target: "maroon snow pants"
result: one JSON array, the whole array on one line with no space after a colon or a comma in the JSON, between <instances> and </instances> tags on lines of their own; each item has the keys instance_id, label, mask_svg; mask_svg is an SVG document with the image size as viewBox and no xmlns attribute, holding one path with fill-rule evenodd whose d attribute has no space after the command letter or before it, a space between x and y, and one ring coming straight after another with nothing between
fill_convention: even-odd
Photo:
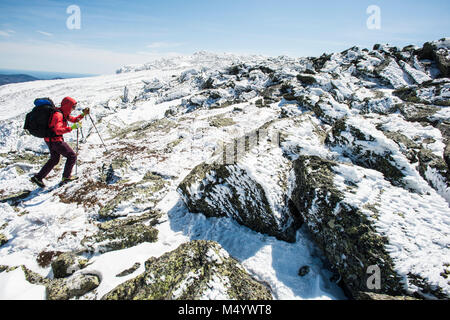
<instances>
[{"instance_id":1,"label":"maroon snow pants","mask_svg":"<svg viewBox=\"0 0 450 320\"><path fill-rule=\"evenodd\" d=\"M39 179L44 179L50 172L60 161L61 155L67 158L63 174L63 178L70 178L72 170L77 158L76 153L72 149L66 142L62 141L58 141L56 142L45 142L49 148L50 152L50 158L48 162L47 162L36 176Z\"/></svg>"}]
</instances>

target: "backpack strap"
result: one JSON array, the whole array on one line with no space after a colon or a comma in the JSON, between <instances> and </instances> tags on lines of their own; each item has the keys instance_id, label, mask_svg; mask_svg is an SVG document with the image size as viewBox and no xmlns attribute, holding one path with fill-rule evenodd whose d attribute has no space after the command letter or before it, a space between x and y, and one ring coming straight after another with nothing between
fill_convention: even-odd
<instances>
[{"instance_id":1,"label":"backpack strap","mask_svg":"<svg viewBox=\"0 0 450 320\"><path fill-rule=\"evenodd\" d=\"M52 129L55 127L53 126L52 128L51 124L51 123L56 112L58 112L62 114L64 120L64 117L65 119L63 112L54 107L54 111L52 115L49 117L49 121L48 126L51 130ZM52 139L52 138L61 137L63 136L61 135L56 135L53 137L49 137L49 140L51 143Z\"/></svg>"}]
</instances>

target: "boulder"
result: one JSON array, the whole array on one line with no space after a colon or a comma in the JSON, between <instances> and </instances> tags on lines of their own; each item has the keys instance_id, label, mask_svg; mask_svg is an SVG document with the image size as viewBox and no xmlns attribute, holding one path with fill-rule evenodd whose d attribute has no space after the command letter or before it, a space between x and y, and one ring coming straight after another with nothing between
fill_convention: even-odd
<instances>
[{"instance_id":1,"label":"boulder","mask_svg":"<svg viewBox=\"0 0 450 320\"><path fill-rule=\"evenodd\" d=\"M53 274L55 278L63 278L67 277L71 275L75 272L81 269L86 265L87 259L78 256L74 253L70 252L66 252L59 255L51 264Z\"/></svg>"},{"instance_id":2,"label":"boulder","mask_svg":"<svg viewBox=\"0 0 450 320\"><path fill-rule=\"evenodd\" d=\"M85 274L77 273L68 278L61 279L57 279L52 281L46 286L47 298L49 300L66 300L82 296L98 287L100 283L100 278L96 275Z\"/></svg>"},{"instance_id":3,"label":"boulder","mask_svg":"<svg viewBox=\"0 0 450 320\"><path fill-rule=\"evenodd\" d=\"M0 247L7 243L8 242L8 238L2 233L0 233Z\"/></svg>"},{"instance_id":4,"label":"boulder","mask_svg":"<svg viewBox=\"0 0 450 320\"><path fill-rule=\"evenodd\" d=\"M45 278L27 268L26 266L22 265L21 267L24 273L25 279L32 284L42 285L46 287L46 295L48 300L67 300L80 297L98 287L100 283L100 279L97 275L89 274L85 274L78 272L71 276L63 279L53 279ZM5 270L7 272L17 269L17 267L11 267Z\"/></svg>"},{"instance_id":5,"label":"boulder","mask_svg":"<svg viewBox=\"0 0 450 320\"><path fill-rule=\"evenodd\" d=\"M427 59L435 61L440 71L442 77L446 77L446 78L450 77L450 62L449 55L450 43L450 39L440 39L442 40L432 42L428 42L424 44L423 48L417 51L417 53L420 59Z\"/></svg>"},{"instance_id":6,"label":"boulder","mask_svg":"<svg viewBox=\"0 0 450 320\"><path fill-rule=\"evenodd\" d=\"M272 296L270 290L250 276L241 265L222 248L218 243L211 241L197 240L180 245L176 250L164 254L158 258L150 258L145 263L145 272L137 277L123 283L105 295L102 300L193 300L206 299L210 300L220 299L227 300L231 299L242 300L271 300Z\"/></svg>"},{"instance_id":7,"label":"boulder","mask_svg":"<svg viewBox=\"0 0 450 320\"><path fill-rule=\"evenodd\" d=\"M300 156L293 164L296 188L292 192L291 198L302 216L315 241L341 277L343 286L351 298L358 298L362 291L391 296L416 296L433 299L449 299L450 285L442 271L446 268L445 258L448 251L446 242L433 240L446 228L441 224L448 209L447 203L443 200L430 201L431 196L425 195L418 196L398 187L394 187L375 171L348 164L343 164L313 156ZM380 286L372 286L370 269L378 267ZM433 208L422 208L423 203L429 203ZM393 208L393 199L402 202ZM415 228L420 223L420 231ZM402 250L408 250L406 255Z\"/></svg>"},{"instance_id":8,"label":"boulder","mask_svg":"<svg viewBox=\"0 0 450 320\"><path fill-rule=\"evenodd\" d=\"M279 239L291 242L295 241L295 232L301 224L300 217L289 206L289 173L291 166L290 162L279 147L279 130L274 127L275 123L270 122L257 130L226 144L216 152L211 161L200 164L193 169L179 185L178 190L190 211L194 213L202 213L208 217L229 217L255 231L277 237Z\"/></svg>"},{"instance_id":9,"label":"boulder","mask_svg":"<svg viewBox=\"0 0 450 320\"><path fill-rule=\"evenodd\" d=\"M144 242L157 242L158 230L152 226L158 223L161 214L158 212L150 211L150 212L137 216L133 216L122 219L111 220L100 224L98 233L92 236L85 237L80 243L90 251L106 252L132 247Z\"/></svg>"}]
</instances>

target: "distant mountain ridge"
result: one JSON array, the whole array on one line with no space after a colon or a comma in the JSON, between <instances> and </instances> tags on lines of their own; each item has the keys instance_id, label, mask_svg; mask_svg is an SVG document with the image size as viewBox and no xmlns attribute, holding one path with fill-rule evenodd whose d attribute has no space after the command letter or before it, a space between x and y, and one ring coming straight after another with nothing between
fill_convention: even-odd
<instances>
[{"instance_id":1,"label":"distant mountain ridge","mask_svg":"<svg viewBox=\"0 0 450 320\"><path fill-rule=\"evenodd\" d=\"M0 86L3 85L13 83L17 83L33 81L39 80L41 80L37 78L26 74L18 74L4 75L0 74Z\"/></svg>"}]
</instances>

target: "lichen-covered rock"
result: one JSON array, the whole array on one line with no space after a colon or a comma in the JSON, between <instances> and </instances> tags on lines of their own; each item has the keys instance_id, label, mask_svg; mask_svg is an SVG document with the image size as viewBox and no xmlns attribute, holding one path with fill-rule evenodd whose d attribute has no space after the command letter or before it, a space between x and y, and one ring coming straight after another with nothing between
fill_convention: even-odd
<instances>
[{"instance_id":1,"label":"lichen-covered rock","mask_svg":"<svg viewBox=\"0 0 450 320\"><path fill-rule=\"evenodd\" d=\"M255 132L226 145L216 153L217 159L211 163L203 163L194 168L178 187L178 191L191 212L202 213L209 217L231 217L239 223L255 231L271 235L283 240L291 242L295 241L295 232L301 223L288 207L289 172L291 167L290 161L286 158L278 145L279 141L278 132L272 125L274 123L268 123Z\"/></svg>"},{"instance_id":2,"label":"lichen-covered rock","mask_svg":"<svg viewBox=\"0 0 450 320\"><path fill-rule=\"evenodd\" d=\"M199 240L183 244L175 250L167 253L158 258L151 258L144 263L146 271L139 276L120 285L105 295L102 299L109 300L173 300L180 299L187 300L210 299L264 300L271 300L272 296L268 288L248 275L244 268L217 243L212 241Z\"/></svg>"},{"instance_id":3,"label":"lichen-covered rock","mask_svg":"<svg viewBox=\"0 0 450 320\"><path fill-rule=\"evenodd\" d=\"M144 242L154 242L157 240L158 230L152 226L158 223L161 214L158 212L151 211L139 216L133 216L123 219L117 219L102 223L99 226L99 232L95 235L84 238L81 243L89 249L87 250L104 252L132 247Z\"/></svg>"},{"instance_id":4,"label":"lichen-covered rock","mask_svg":"<svg viewBox=\"0 0 450 320\"><path fill-rule=\"evenodd\" d=\"M8 238L2 233L0 233L0 247L7 243L8 242Z\"/></svg>"},{"instance_id":5,"label":"lichen-covered rock","mask_svg":"<svg viewBox=\"0 0 450 320\"><path fill-rule=\"evenodd\" d=\"M394 91L393 94L398 97L404 101L409 103L413 103L429 105L445 106L449 106L450 104L448 97L448 93L450 88L450 83L448 79L441 79L439 80L428 81L416 86L403 87Z\"/></svg>"},{"instance_id":6,"label":"lichen-covered rock","mask_svg":"<svg viewBox=\"0 0 450 320\"><path fill-rule=\"evenodd\" d=\"M268 200L264 189L261 184L254 180L248 172L242 167L238 165L214 165L202 164L194 168L180 185L178 189L188 207L191 212L203 213L208 217L231 217L241 224L246 226L255 231L272 235L284 240L290 241L294 241L294 230L287 232L277 220Z\"/></svg>"},{"instance_id":7,"label":"lichen-covered rock","mask_svg":"<svg viewBox=\"0 0 450 320\"><path fill-rule=\"evenodd\" d=\"M403 166L399 164L395 152L394 144L390 141L382 134L375 136L376 130L370 131L357 121L342 119L335 122L332 130L327 139L327 143L331 148L339 149L343 156L350 158L353 163L361 166L382 172L387 180L396 185L402 185L405 183L402 180L405 175L402 171Z\"/></svg>"},{"instance_id":8,"label":"lichen-covered rock","mask_svg":"<svg viewBox=\"0 0 450 320\"><path fill-rule=\"evenodd\" d=\"M68 278L52 280L46 287L47 299L50 300L67 300L72 298L79 297L93 290L99 286L100 280L98 276L94 275L85 274L77 273Z\"/></svg>"},{"instance_id":9,"label":"lichen-covered rock","mask_svg":"<svg viewBox=\"0 0 450 320\"><path fill-rule=\"evenodd\" d=\"M79 297L93 290L99 286L100 280L98 276L91 274L75 273L75 274L63 279L52 279L46 278L31 270L22 264L21 268L24 273L25 279L32 284L44 285L46 289L46 298L49 300L66 300ZM15 267L8 267L3 270L7 272L20 268L17 266Z\"/></svg>"},{"instance_id":10,"label":"lichen-covered rock","mask_svg":"<svg viewBox=\"0 0 450 320\"><path fill-rule=\"evenodd\" d=\"M71 275L75 272L81 269L86 265L87 259L78 256L74 253L70 252L66 252L58 256L51 264L53 274L55 278L64 278Z\"/></svg>"},{"instance_id":11,"label":"lichen-covered rock","mask_svg":"<svg viewBox=\"0 0 450 320\"><path fill-rule=\"evenodd\" d=\"M435 241L445 230L445 223L439 221L445 220L449 205L441 198L432 194L419 195L391 185L380 173L349 164L342 164L312 156L301 156L292 163L296 178L291 197L318 245L340 275L350 295L356 298L359 292L373 291L378 294L384 294L392 296L413 295L429 298L449 298L450 286L442 271L445 267L448 250L446 241ZM377 266L380 271L381 287L373 289L368 286L369 277L368 268L372 266ZM424 203L428 204L427 208L422 207ZM402 250L407 250L408 254L404 254ZM420 223L420 231L416 229Z\"/></svg>"},{"instance_id":12,"label":"lichen-covered rock","mask_svg":"<svg viewBox=\"0 0 450 320\"><path fill-rule=\"evenodd\" d=\"M396 300L403 301L411 301L416 300L418 299L412 297L406 296L394 296L383 294L379 294L372 292L359 292L355 295L355 299L360 300L370 300L391 301Z\"/></svg>"}]
</instances>

